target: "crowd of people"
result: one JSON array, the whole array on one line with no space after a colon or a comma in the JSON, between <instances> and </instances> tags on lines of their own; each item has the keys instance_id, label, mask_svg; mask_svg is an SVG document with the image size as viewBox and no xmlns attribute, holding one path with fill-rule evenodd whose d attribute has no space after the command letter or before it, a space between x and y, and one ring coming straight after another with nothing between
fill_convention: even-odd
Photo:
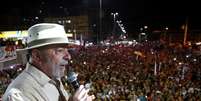
<instances>
[{"instance_id":1,"label":"crowd of people","mask_svg":"<svg viewBox=\"0 0 201 101\"><path fill-rule=\"evenodd\" d=\"M201 101L201 60L200 54L196 53L201 51L198 47L182 47L182 45L177 44L173 45L167 44L162 44L156 41L147 41L141 43L129 45L125 44L111 45L103 46L105 45L94 45L86 47L84 46L73 48L70 51L73 57L69 64L78 74L78 78L81 84L85 84L90 86L90 93L96 96L96 101L117 101L121 100L130 101L138 101L136 100L145 101ZM11 68L8 70L1 70L0 75L1 94L3 94L7 86L23 69L24 65L23 64L18 68ZM63 82L66 86L66 90L72 91L71 88L64 78Z\"/></svg>"},{"instance_id":2,"label":"crowd of people","mask_svg":"<svg viewBox=\"0 0 201 101\"><path fill-rule=\"evenodd\" d=\"M22 41L21 39L15 40L10 39L6 39L0 38L0 49L1 51L0 62L6 60L8 60L10 58L15 58L16 56L16 51L14 50L18 49L21 49L25 47L25 45Z\"/></svg>"}]
</instances>

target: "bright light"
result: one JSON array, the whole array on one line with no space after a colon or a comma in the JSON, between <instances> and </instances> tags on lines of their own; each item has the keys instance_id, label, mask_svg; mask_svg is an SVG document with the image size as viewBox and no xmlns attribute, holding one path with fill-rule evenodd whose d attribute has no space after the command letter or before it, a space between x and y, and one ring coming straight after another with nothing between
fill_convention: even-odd
<instances>
[{"instance_id":1,"label":"bright light","mask_svg":"<svg viewBox=\"0 0 201 101\"><path fill-rule=\"evenodd\" d=\"M146 35L146 33L141 33L141 35Z\"/></svg>"},{"instance_id":2,"label":"bright light","mask_svg":"<svg viewBox=\"0 0 201 101\"><path fill-rule=\"evenodd\" d=\"M201 42L197 42L196 45L201 45Z\"/></svg>"},{"instance_id":3,"label":"bright light","mask_svg":"<svg viewBox=\"0 0 201 101\"><path fill-rule=\"evenodd\" d=\"M35 17L36 20L40 19L38 18L40 17Z\"/></svg>"},{"instance_id":4,"label":"bright light","mask_svg":"<svg viewBox=\"0 0 201 101\"><path fill-rule=\"evenodd\" d=\"M119 20L121 21L116 21L117 23L121 23L123 21Z\"/></svg>"},{"instance_id":5,"label":"bright light","mask_svg":"<svg viewBox=\"0 0 201 101\"><path fill-rule=\"evenodd\" d=\"M131 45L134 43L131 41L129 41L128 44Z\"/></svg>"},{"instance_id":6,"label":"bright light","mask_svg":"<svg viewBox=\"0 0 201 101\"><path fill-rule=\"evenodd\" d=\"M1 31L0 34L1 32L0 37L1 38L5 38L18 37L18 38L23 37L27 37L28 36L28 32L25 30L21 30L23 31Z\"/></svg>"},{"instance_id":7,"label":"bright light","mask_svg":"<svg viewBox=\"0 0 201 101\"><path fill-rule=\"evenodd\" d=\"M118 15L117 11L116 13L111 13L111 15L115 15L113 16Z\"/></svg>"},{"instance_id":8,"label":"bright light","mask_svg":"<svg viewBox=\"0 0 201 101\"><path fill-rule=\"evenodd\" d=\"M22 71L22 68L20 68L16 71Z\"/></svg>"},{"instance_id":9,"label":"bright light","mask_svg":"<svg viewBox=\"0 0 201 101\"><path fill-rule=\"evenodd\" d=\"M145 29L149 28L147 27L149 26L144 26Z\"/></svg>"},{"instance_id":10,"label":"bright light","mask_svg":"<svg viewBox=\"0 0 201 101\"><path fill-rule=\"evenodd\" d=\"M189 58L189 55L186 55L186 58Z\"/></svg>"},{"instance_id":11,"label":"bright light","mask_svg":"<svg viewBox=\"0 0 201 101\"><path fill-rule=\"evenodd\" d=\"M86 62L84 60L83 64L86 65Z\"/></svg>"},{"instance_id":12,"label":"bright light","mask_svg":"<svg viewBox=\"0 0 201 101\"><path fill-rule=\"evenodd\" d=\"M168 30L168 27L166 27L165 30Z\"/></svg>"},{"instance_id":13,"label":"bright light","mask_svg":"<svg viewBox=\"0 0 201 101\"><path fill-rule=\"evenodd\" d=\"M68 33L72 32L70 31L72 30L68 29Z\"/></svg>"},{"instance_id":14,"label":"bright light","mask_svg":"<svg viewBox=\"0 0 201 101\"><path fill-rule=\"evenodd\" d=\"M68 20L65 22L70 23L71 23L71 20Z\"/></svg>"},{"instance_id":15,"label":"bright light","mask_svg":"<svg viewBox=\"0 0 201 101\"><path fill-rule=\"evenodd\" d=\"M127 32L125 30L121 30L125 33Z\"/></svg>"},{"instance_id":16,"label":"bright light","mask_svg":"<svg viewBox=\"0 0 201 101\"><path fill-rule=\"evenodd\" d=\"M70 63L73 63L73 60L71 60Z\"/></svg>"},{"instance_id":17,"label":"bright light","mask_svg":"<svg viewBox=\"0 0 201 101\"><path fill-rule=\"evenodd\" d=\"M15 66L10 66L11 69L15 68L13 67Z\"/></svg>"}]
</instances>

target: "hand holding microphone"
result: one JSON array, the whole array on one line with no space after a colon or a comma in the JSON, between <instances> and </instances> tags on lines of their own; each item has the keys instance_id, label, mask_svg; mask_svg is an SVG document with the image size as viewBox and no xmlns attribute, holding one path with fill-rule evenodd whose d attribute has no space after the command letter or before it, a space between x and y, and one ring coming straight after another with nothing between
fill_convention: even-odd
<instances>
[{"instance_id":1,"label":"hand holding microphone","mask_svg":"<svg viewBox=\"0 0 201 101\"><path fill-rule=\"evenodd\" d=\"M96 98L94 97L96 96L92 95L90 95L92 96L88 95L89 89L87 89L83 86L85 85L80 85L78 79L77 78L78 74L74 73L76 72L70 71L67 76L67 80L73 87L76 91L72 98L73 101L91 101Z\"/></svg>"},{"instance_id":2,"label":"hand holding microphone","mask_svg":"<svg viewBox=\"0 0 201 101\"><path fill-rule=\"evenodd\" d=\"M80 86L79 82L77 78L78 74L74 73L76 72L70 71L67 75L67 81L72 85L75 90L77 90Z\"/></svg>"}]
</instances>

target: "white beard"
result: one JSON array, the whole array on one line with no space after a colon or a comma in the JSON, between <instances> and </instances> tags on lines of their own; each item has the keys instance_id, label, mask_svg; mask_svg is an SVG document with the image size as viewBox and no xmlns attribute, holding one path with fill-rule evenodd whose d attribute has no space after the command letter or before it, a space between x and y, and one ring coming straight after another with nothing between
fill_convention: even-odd
<instances>
[{"instance_id":1,"label":"white beard","mask_svg":"<svg viewBox=\"0 0 201 101\"><path fill-rule=\"evenodd\" d=\"M64 70L62 70L60 66L56 65L53 67L52 68L52 76L57 79L59 79L64 76Z\"/></svg>"},{"instance_id":2,"label":"white beard","mask_svg":"<svg viewBox=\"0 0 201 101\"><path fill-rule=\"evenodd\" d=\"M59 79L64 76L65 76L65 72L64 74L65 70L65 66L61 66L61 65L65 65L69 63L68 62L62 59L61 59L59 63L57 64L54 63L50 61L49 62L48 64L52 64L50 66L51 69L52 67L52 77L58 79Z\"/></svg>"}]
</instances>

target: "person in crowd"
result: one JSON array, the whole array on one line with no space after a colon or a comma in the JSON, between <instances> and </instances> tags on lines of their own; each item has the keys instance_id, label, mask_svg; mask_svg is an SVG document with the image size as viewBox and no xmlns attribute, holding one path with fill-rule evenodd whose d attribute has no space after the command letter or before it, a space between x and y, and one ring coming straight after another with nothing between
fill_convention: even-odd
<instances>
[{"instance_id":1,"label":"person in crowd","mask_svg":"<svg viewBox=\"0 0 201 101\"><path fill-rule=\"evenodd\" d=\"M52 23L40 23L32 26L28 29L28 38L27 47L23 49L18 50L21 51L28 51L29 58L25 69L18 76L15 80L11 82L7 88L3 96L3 101L66 101L70 100L75 101L92 101L94 98L94 96L88 94L89 90L87 89L82 85L81 84L77 90L72 94L70 94L65 90L63 85L61 81L61 78L65 76L65 71L67 67L66 66L71 58L71 54L68 51L68 46L74 43L70 42L69 41L67 37L63 26L58 24Z\"/></svg>"},{"instance_id":2,"label":"person in crowd","mask_svg":"<svg viewBox=\"0 0 201 101\"><path fill-rule=\"evenodd\" d=\"M22 40L17 40L16 49L21 49L25 47L25 46L22 42Z\"/></svg>"}]
</instances>

